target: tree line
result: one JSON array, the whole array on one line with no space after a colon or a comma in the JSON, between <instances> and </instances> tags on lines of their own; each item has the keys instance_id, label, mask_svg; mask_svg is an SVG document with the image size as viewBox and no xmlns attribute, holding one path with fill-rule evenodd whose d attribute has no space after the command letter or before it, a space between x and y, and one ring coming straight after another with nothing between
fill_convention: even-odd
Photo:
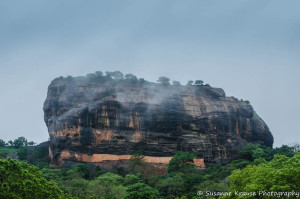
<instances>
[{"instance_id":1,"label":"tree line","mask_svg":"<svg viewBox=\"0 0 300 199\"><path fill-rule=\"evenodd\" d=\"M130 73L124 75L122 72L118 71L112 71L114 72L107 71L104 73L101 71L95 71L97 72L87 74L85 77L76 77L68 76L65 78L61 76L61 77L55 79L54 81L59 80L64 80L71 81L75 79L75 80L79 80L102 81L123 81L133 83L138 83L142 84L147 83L152 83L147 81L143 78L139 78L136 76ZM182 84L178 81L175 80L171 82L170 78L164 76L160 76L157 81L160 84L164 86L171 86L169 85L177 86L181 86ZM194 80L196 81L189 80L186 84L186 86L211 86L208 84L204 84L204 80Z\"/></svg>"},{"instance_id":2,"label":"tree line","mask_svg":"<svg viewBox=\"0 0 300 199\"><path fill-rule=\"evenodd\" d=\"M154 167L145 162L143 152L138 151L130 157L128 168L116 167L109 170L98 167L85 164L77 164L69 168L58 168L49 164L49 159L43 159L47 154L47 144L37 148L38 154L35 162L22 161L2 158L0 161L0 198L70 198L109 199L114 198L119 199L123 198L128 199L151 199L158 198L177 199L215 198L215 197L197 194L200 189L203 193L210 192L255 192L263 190L268 191L300 191L300 186L299 182L300 176L300 145L289 146L285 145L273 149L262 145L254 144L247 144L239 153L239 158L226 165L212 164L203 169L195 166L191 164L196 155L189 153L180 151L175 154L169 163L167 173L158 175ZM235 198L245 198L245 196L235 196ZM11 147L11 146L0 147L0 151L4 148ZM228 196L220 196L220 198L228 198Z\"/></svg>"}]
</instances>

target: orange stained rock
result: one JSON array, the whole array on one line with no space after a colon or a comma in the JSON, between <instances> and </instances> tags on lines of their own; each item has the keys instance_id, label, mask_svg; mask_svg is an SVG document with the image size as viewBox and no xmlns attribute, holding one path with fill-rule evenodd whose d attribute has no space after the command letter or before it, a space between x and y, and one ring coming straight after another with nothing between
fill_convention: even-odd
<instances>
[{"instance_id":1,"label":"orange stained rock","mask_svg":"<svg viewBox=\"0 0 300 199\"><path fill-rule=\"evenodd\" d=\"M134 137L134 141L136 141L137 142L142 140L142 136L141 132L137 130L137 132L136 130L133 136Z\"/></svg>"},{"instance_id":2,"label":"orange stained rock","mask_svg":"<svg viewBox=\"0 0 300 199\"><path fill-rule=\"evenodd\" d=\"M137 112L131 114L129 120L130 118L129 122L129 126L130 128L134 128L138 129L140 128L139 125L139 117Z\"/></svg>"},{"instance_id":3,"label":"orange stained rock","mask_svg":"<svg viewBox=\"0 0 300 199\"><path fill-rule=\"evenodd\" d=\"M128 127L129 126L130 128L134 128L133 116L132 115L128 118L130 119Z\"/></svg>"},{"instance_id":4,"label":"orange stained rock","mask_svg":"<svg viewBox=\"0 0 300 199\"><path fill-rule=\"evenodd\" d=\"M50 144L48 149L49 151L49 156L52 161L53 157L53 154L50 146Z\"/></svg>"},{"instance_id":5,"label":"orange stained rock","mask_svg":"<svg viewBox=\"0 0 300 199\"><path fill-rule=\"evenodd\" d=\"M123 155L103 154L92 154L94 155L72 153L72 154L68 151L62 151L61 156L60 154L61 160L67 160L71 158L73 154L74 154L75 157L77 161L84 162L95 163L99 163L105 161L112 161L129 160L131 156L132 155ZM144 156L144 161L148 163L155 164L168 164L172 157L160 157L148 156ZM204 160L202 159L194 159L194 165L199 166L203 168L205 167Z\"/></svg>"},{"instance_id":6,"label":"orange stained rock","mask_svg":"<svg viewBox=\"0 0 300 199\"><path fill-rule=\"evenodd\" d=\"M145 162L152 163L157 163L168 164L169 162L172 158L173 157L157 157L149 156L145 156L144 158Z\"/></svg>"},{"instance_id":7,"label":"orange stained rock","mask_svg":"<svg viewBox=\"0 0 300 199\"><path fill-rule=\"evenodd\" d=\"M196 166L200 166L201 168L205 168L204 159L193 159L195 167Z\"/></svg>"},{"instance_id":8,"label":"orange stained rock","mask_svg":"<svg viewBox=\"0 0 300 199\"><path fill-rule=\"evenodd\" d=\"M110 141L112 139L113 135L114 134L112 130L97 130L95 131L96 133L96 143L99 144L102 142L100 141Z\"/></svg>"},{"instance_id":9,"label":"orange stained rock","mask_svg":"<svg viewBox=\"0 0 300 199\"><path fill-rule=\"evenodd\" d=\"M241 140L241 137L239 131L239 124L237 119L236 121L236 130L238 138Z\"/></svg>"}]
</instances>

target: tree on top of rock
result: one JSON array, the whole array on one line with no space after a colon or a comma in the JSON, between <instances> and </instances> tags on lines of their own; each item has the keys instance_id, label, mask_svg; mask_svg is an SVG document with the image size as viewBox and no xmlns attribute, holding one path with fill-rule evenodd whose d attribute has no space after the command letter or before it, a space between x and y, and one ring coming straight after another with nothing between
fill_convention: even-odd
<instances>
[{"instance_id":1,"label":"tree on top of rock","mask_svg":"<svg viewBox=\"0 0 300 199\"><path fill-rule=\"evenodd\" d=\"M162 76L160 77L159 78L157 81L158 82L165 86L168 85L170 85L170 79L167 77Z\"/></svg>"},{"instance_id":2,"label":"tree on top of rock","mask_svg":"<svg viewBox=\"0 0 300 199\"><path fill-rule=\"evenodd\" d=\"M95 73L97 77L102 77L103 76L103 72L99 71L96 71Z\"/></svg>"},{"instance_id":3,"label":"tree on top of rock","mask_svg":"<svg viewBox=\"0 0 300 199\"><path fill-rule=\"evenodd\" d=\"M124 77L123 73L119 71L116 71L112 72L107 72L105 73L109 73L111 78L119 80L123 79Z\"/></svg>"},{"instance_id":4,"label":"tree on top of rock","mask_svg":"<svg viewBox=\"0 0 300 199\"><path fill-rule=\"evenodd\" d=\"M192 80L189 80L186 85L188 86L192 86L193 82Z\"/></svg>"},{"instance_id":5,"label":"tree on top of rock","mask_svg":"<svg viewBox=\"0 0 300 199\"><path fill-rule=\"evenodd\" d=\"M178 81L174 81L171 83L175 86L180 86L182 84Z\"/></svg>"},{"instance_id":6,"label":"tree on top of rock","mask_svg":"<svg viewBox=\"0 0 300 199\"><path fill-rule=\"evenodd\" d=\"M137 77L134 75L130 73L125 75L125 79L131 82L137 82Z\"/></svg>"},{"instance_id":7,"label":"tree on top of rock","mask_svg":"<svg viewBox=\"0 0 300 199\"><path fill-rule=\"evenodd\" d=\"M201 80L196 80L194 84L198 86L202 86L204 82Z\"/></svg>"}]
</instances>

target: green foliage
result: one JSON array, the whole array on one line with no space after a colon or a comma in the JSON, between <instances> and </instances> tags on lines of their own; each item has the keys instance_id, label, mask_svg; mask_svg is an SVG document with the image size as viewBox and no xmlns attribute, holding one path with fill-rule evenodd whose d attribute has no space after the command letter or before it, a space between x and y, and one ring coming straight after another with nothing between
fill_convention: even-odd
<instances>
[{"instance_id":1,"label":"green foliage","mask_svg":"<svg viewBox=\"0 0 300 199\"><path fill-rule=\"evenodd\" d=\"M264 148L258 148L255 150L253 152L252 156L254 160L260 158L262 158L266 160L271 160L273 157L272 153L272 149L271 148L267 148L263 147Z\"/></svg>"},{"instance_id":2,"label":"green foliage","mask_svg":"<svg viewBox=\"0 0 300 199\"><path fill-rule=\"evenodd\" d=\"M36 144L35 142L31 141L27 143L29 145L27 146L32 146Z\"/></svg>"},{"instance_id":3,"label":"green foliage","mask_svg":"<svg viewBox=\"0 0 300 199\"><path fill-rule=\"evenodd\" d=\"M268 161L272 159L273 157L272 149L268 147L262 145L256 144L249 144L245 146L239 153L242 157L242 158L250 161L254 161L254 159L261 158L263 158Z\"/></svg>"},{"instance_id":4,"label":"green foliage","mask_svg":"<svg viewBox=\"0 0 300 199\"><path fill-rule=\"evenodd\" d=\"M41 169L42 175L45 179L50 180L57 182L66 178L67 172L66 174L67 170L65 169L59 169L52 165L47 166L49 167L45 167Z\"/></svg>"},{"instance_id":5,"label":"green foliage","mask_svg":"<svg viewBox=\"0 0 300 199\"><path fill-rule=\"evenodd\" d=\"M129 81L130 82L136 83L137 81L137 77L134 75L130 73L131 74L126 74L125 76L125 80Z\"/></svg>"},{"instance_id":6,"label":"green foliage","mask_svg":"<svg viewBox=\"0 0 300 199\"><path fill-rule=\"evenodd\" d=\"M204 82L201 80L196 80L194 84L198 86L202 86Z\"/></svg>"},{"instance_id":7,"label":"green foliage","mask_svg":"<svg viewBox=\"0 0 300 199\"><path fill-rule=\"evenodd\" d=\"M73 81L73 77L71 76L67 76L66 79L66 81L70 81L69 82Z\"/></svg>"},{"instance_id":8,"label":"green foliage","mask_svg":"<svg viewBox=\"0 0 300 199\"><path fill-rule=\"evenodd\" d=\"M96 178L96 181L98 181L109 186L115 185L119 185L122 184L124 179L120 176L119 175L108 172Z\"/></svg>"},{"instance_id":9,"label":"green foliage","mask_svg":"<svg viewBox=\"0 0 300 199\"><path fill-rule=\"evenodd\" d=\"M47 181L46 179L42 177L41 173L38 168L34 166L30 166L29 164L15 160L9 159L0 159L0 198L9 198L16 199L22 198L26 199L51 198L71 198L65 194L58 188L57 184L51 181Z\"/></svg>"},{"instance_id":10,"label":"green foliage","mask_svg":"<svg viewBox=\"0 0 300 199\"><path fill-rule=\"evenodd\" d=\"M175 86L180 86L182 84L178 81L174 81L171 83Z\"/></svg>"},{"instance_id":11,"label":"green foliage","mask_svg":"<svg viewBox=\"0 0 300 199\"><path fill-rule=\"evenodd\" d=\"M89 186L89 182L87 180L80 178L75 178L71 179L65 180L63 185L61 185L64 189L66 191L74 197L85 198L86 198L91 195L94 195L88 191Z\"/></svg>"},{"instance_id":12,"label":"green foliage","mask_svg":"<svg viewBox=\"0 0 300 199\"><path fill-rule=\"evenodd\" d=\"M241 169L245 167L251 163L249 160L239 159L237 160L231 161L227 166L228 170L232 171L236 169Z\"/></svg>"},{"instance_id":13,"label":"green foliage","mask_svg":"<svg viewBox=\"0 0 300 199\"><path fill-rule=\"evenodd\" d=\"M178 173L183 179L184 184L184 188L186 195L194 195L189 193L191 192L195 193L197 192L193 192L193 190L192 189L194 185L201 183L204 181L203 175L200 170L200 172L196 170L193 171L195 172L189 173L184 173L186 174L180 173Z\"/></svg>"},{"instance_id":14,"label":"green foliage","mask_svg":"<svg viewBox=\"0 0 300 199\"><path fill-rule=\"evenodd\" d=\"M292 147L295 153L296 152L300 152L300 144L294 144Z\"/></svg>"},{"instance_id":15,"label":"green foliage","mask_svg":"<svg viewBox=\"0 0 300 199\"><path fill-rule=\"evenodd\" d=\"M97 77L96 74L92 73L90 73L85 76L90 79L95 79Z\"/></svg>"},{"instance_id":16,"label":"green foliage","mask_svg":"<svg viewBox=\"0 0 300 199\"><path fill-rule=\"evenodd\" d=\"M288 157L292 157L294 156L296 152L295 147L291 147L286 145L282 145L281 147L273 149L273 153L275 154L284 155Z\"/></svg>"},{"instance_id":17,"label":"green foliage","mask_svg":"<svg viewBox=\"0 0 300 199\"><path fill-rule=\"evenodd\" d=\"M123 178L126 174L125 173L125 169L122 167L117 167L113 169L113 173L117 173L115 174L122 176Z\"/></svg>"},{"instance_id":18,"label":"green foliage","mask_svg":"<svg viewBox=\"0 0 300 199\"><path fill-rule=\"evenodd\" d=\"M241 170L237 170L233 171L231 176L227 179L230 184L230 191L232 192L236 191L243 192L258 192L263 190L268 192L269 190L274 192L279 191L296 191L300 190L300 185L299 181L300 177L300 153L297 153L291 158L281 155L275 155L274 159L268 163L264 164L254 165L249 165L245 168ZM236 197L239 198L244 198L242 197Z\"/></svg>"},{"instance_id":19,"label":"green foliage","mask_svg":"<svg viewBox=\"0 0 300 199\"><path fill-rule=\"evenodd\" d=\"M188 86L192 86L193 82L192 80L189 80L186 85Z\"/></svg>"},{"instance_id":20,"label":"green foliage","mask_svg":"<svg viewBox=\"0 0 300 199\"><path fill-rule=\"evenodd\" d=\"M157 81L158 82L165 86L170 85L170 79L167 77L162 76L160 77L159 78Z\"/></svg>"},{"instance_id":21,"label":"green foliage","mask_svg":"<svg viewBox=\"0 0 300 199\"><path fill-rule=\"evenodd\" d=\"M105 173L99 176L95 179L85 179L87 172L85 167L81 164L77 164L70 169L58 169L52 166L47 168L42 168L43 175L46 179L56 181L60 187L68 193L75 197L82 198L89 198L87 197L96 198L123 198L126 192L126 188L123 186L124 178L118 175L108 172Z\"/></svg>"},{"instance_id":22,"label":"green foliage","mask_svg":"<svg viewBox=\"0 0 300 199\"><path fill-rule=\"evenodd\" d=\"M250 104L250 101L249 100L245 100L241 99L240 101L247 104Z\"/></svg>"},{"instance_id":23,"label":"green foliage","mask_svg":"<svg viewBox=\"0 0 300 199\"><path fill-rule=\"evenodd\" d=\"M299 168L300 154L295 152L300 149L298 145L292 146L284 146L273 149L263 146L255 144L250 144L244 147L240 152L241 159L232 161L226 166L216 165L209 165L204 169L196 169L192 163L196 155L183 152L179 152L175 154L169 164L168 170L169 174L156 176L156 170L144 161L144 156L141 150L132 155L129 161L129 168L117 167L109 171L94 166L94 170L89 169L86 164L77 164L69 169L49 166L48 151L48 144L46 143L33 147L27 147L30 143L24 144L26 139L19 139L16 143L17 148L14 147L15 142L11 140L11 146L0 147L0 156L4 157L7 154L18 154L20 159L26 160L26 150L34 149L34 164L40 166L42 173L35 167L16 161L22 168L13 164L10 166L11 170L7 171L0 160L0 198L29 198L29 193L31 198L71 198L71 196L78 199L88 199L155 198L174 198L179 199L198 198L197 191L223 192L232 191L246 191L246 192L258 190L275 191L284 191L299 190L298 179L300 179ZM88 135L90 129L86 128L82 133ZM1 183L5 181L10 180L10 183ZM226 183L226 179L230 182L230 186ZM201 198L214 198L210 197L202 196ZM274 153L276 157L272 160ZM10 159L3 161L14 161ZM125 79L120 81L129 81ZM26 189L26 193L22 192ZM39 188L43 189L41 192Z\"/></svg>"},{"instance_id":24,"label":"green foliage","mask_svg":"<svg viewBox=\"0 0 300 199\"><path fill-rule=\"evenodd\" d=\"M196 192L200 190L204 193L206 193L206 191L213 192L228 192L229 188L229 187L226 183L222 182L217 182L208 180L203 182L199 184L198 184L193 187L193 193L198 193ZM216 198L214 197L203 195L202 198Z\"/></svg>"},{"instance_id":25,"label":"green foliage","mask_svg":"<svg viewBox=\"0 0 300 199\"><path fill-rule=\"evenodd\" d=\"M224 167L218 164L214 164L209 166L205 169L201 171L201 173L203 176L203 180L209 180L213 181L218 182L224 179L231 174L230 173L225 167Z\"/></svg>"},{"instance_id":26,"label":"green foliage","mask_svg":"<svg viewBox=\"0 0 300 199\"><path fill-rule=\"evenodd\" d=\"M124 183L122 183L126 186L131 185L138 183L142 183L143 181L140 176L139 176L132 174L127 174L125 178L124 179Z\"/></svg>"},{"instance_id":27,"label":"green foliage","mask_svg":"<svg viewBox=\"0 0 300 199\"><path fill-rule=\"evenodd\" d=\"M12 146L16 148L25 147L27 147L28 143L26 138L22 136L23 137L19 137L13 141Z\"/></svg>"},{"instance_id":28,"label":"green foliage","mask_svg":"<svg viewBox=\"0 0 300 199\"><path fill-rule=\"evenodd\" d=\"M113 71L115 72L110 72L110 76L114 79L120 80L124 78L123 72L122 74L120 71Z\"/></svg>"},{"instance_id":29,"label":"green foliage","mask_svg":"<svg viewBox=\"0 0 300 199\"><path fill-rule=\"evenodd\" d=\"M145 178L144 179L145 182L152 187L155 187L159 181L163 178L163 175L151 175L153 176L149 176Z\"/></svg>"},{"instance_id":30,"label":"green foliage","mask_svg":"<svg viewBox=\"0 0 300 199\"><path fill-rule=\"evenodd\" d=\"M95 176L97 177L101 175L106 173L108 171L106 171L102 169L97 165L95 169Z\"/></svg>"},{"instance_id":31,"label":"green foliage","mask_svg":"<svg viewBox=\"0 0 300 199\"><path fill-rule=\"evenodd\" d=\"M0 140L0 148L3 147L5 147L7 145L5 141L1 139Z\"/></svg>"},{"instance_id":32,"label":"green foliage","mask_svg":"<svg viewBox=\"0 0 300 199\"><path fill-rule=\"evenodd\" d=\"M103 72L99 71L96 71L95 74L97 77L102 77L103 76Z\"/></svg>"},{"instance_id":33,"label":"green foliage","mask_svg":"<svg viewBox=\"0 0 300 199\"><path fill-rule=\"evenodd\" d=\"M137 184L130 185L126 190L127 193L124 199L154 199L158 198L158 191L151 187L143 183L135 183Z\"/></svg>"},{"instance_id":34,"label":"green foliage","mask_svg":"<svg viewBox=\"0 0 300 199\"><path fill-rule=\"evenodd\" d=\"M126 192L126 188L123 185L123 180L124 180L121 176L108 172L98 177L94 180L90 181L89 186L90 193L97 195L97 194L105 198L122 198L124 197Z\"/></svg>"},{"instance_id":35,"label":"green foliage","mask_svg":"<svg viewBox=\"0 0 300 199\"><path fill-rule=\"evenodd\" d=\"M251 164L255 165L264 164L268 162L263 158L261 157L257 158L253 161L253 163Z\"/></svg>"},{"instance_id":36,"label":"green foliage","mask_svg":"<svg viewBox=\"0 0 300 199\"><path fill-rule=\"evenodd\" d=\"M133 155L132 154L129 160L129 167L130 171L136 173L140 173L142 172L141 168L145 162L144 161L144 155L143 155L141 150L136 151Z\"/></svg>"},{"instance_id":37,"label":"green foliage","mask_svg":"<svg viewBox=\"0 0 300 199\"><path fill-rule=\"evenodd\" d=\"M11 147L5 146L7 147L1 147L0 149L3 157L6 157L7 154L12 153L17 154L18 150L18 149Z\"/></svg>"},{"instance_id":38,"label":"green foliage","mask_svg":"<svg viewBox=\"0 0 300 199\"><path fill-rule=\"evenodd\" d=\"M192 169L195 166L191 163L193 163L193 159L197 157L193 154L185 152L181 152L181 151L175 154L171 160L168 167L168 173L175 172L185 172Z\"/></svg>"},{"instance_id":39,"label":"green foliage","mask_svg":"<svg viewBox=\"0 0 300 199\"><path fill-rule=\"evenodd\" d=\"M89 179L90 177L90 173L88 168L86 164L79 164L81 163L74 165L71 170L67 171L69 172L69 175L80 175L78 176L85 179Z\"/></svg>"},{"instance_id":40,"label":"green foliage","mask_svg":"<svg viewBox=\"0 0 300 199\"><path fill-rule=\"evenodd\" d=\"M172 173L168 175L167 175L162 179L160 180L156 186L156 189L159 191L160 195L166 198L173 198L181 196L185 191L185 186L184 181L182 176L175 174L177 173Z\"/></svg>"},{"instance_id":41,"label":"green foliage","mask_svg":"<svg viewBox=\"0 0 300 199\"><path fill-rule=\"evenodd\" d=\"M35 147L34 154L34 165L38 166L40 168L46 167L50 163L49 152L48 144L47 143L45 144L41 144Z\"/></svg>"},{"instance_id":42,"label":"green foliage","mask_svg":"<svg viewBox=\"0 0 300 199\"><path fill-rule=\"evenodd\" d=\"M0 159L3 158L5 158L6 157L4 153L3 154L1 147L0 149Z\"/></svg>"},{"instance_id":43,"label":"green foliage","mask_svg":"<svg viewBox=\"0 0 300 199\"><path fill-rule=\"evenodd\" d=\"M147 81L143 78L139 78L138 81L140 84L145 84Z\"/></svg>"},{"instance_id":44,"label":"green foliage","mask_svg":"<svg viewBox=\"0 0 300 199\"><path fill-rule=\"evenodd\" d=\"M22 146L20 147L19 148L17 154L19 158L19 160L27 160L27 147Z\"/></svg>"},{"instance_id":45,"label":"green foliage","mask_svg":"<svg viewBox=\"0 0 300 199\"><path fill-rule=\"evenodd\" d=\"M9 146L13 146L14 145L12 140L9 140L8 143Z\"/></svg>"}]
</instances>

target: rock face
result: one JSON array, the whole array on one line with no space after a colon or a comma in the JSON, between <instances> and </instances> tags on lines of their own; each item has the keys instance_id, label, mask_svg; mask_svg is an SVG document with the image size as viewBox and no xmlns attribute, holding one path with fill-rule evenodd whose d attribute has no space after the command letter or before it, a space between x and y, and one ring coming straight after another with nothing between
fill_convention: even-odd
<instances>
[{"instance_id":1,"label":"rock face","mask_svg":"<svg viewBox=\"0 0 300 199\"><path fill-rule=\"evenodd\" d=\"M229 160L235 157L240 149L247 143L254 143L263 144L271 147L273 143L273 137L267 126L255 113L251 105L232 97L226 97L223 89L206 86L172 86L140 81L117 80L77 78L57 78L50 84L46 101L44 103L44 117L50 136L50 156L53 163L61 166L67 161L94 162L100 163L112 157L119 156L119 160L132 154L141 149L144 155L153 159L160 158L163 162L171 157L178 151L186 151L196 154L198 158L210 162L225 159Z\"/></svg>"}]
</instances>

